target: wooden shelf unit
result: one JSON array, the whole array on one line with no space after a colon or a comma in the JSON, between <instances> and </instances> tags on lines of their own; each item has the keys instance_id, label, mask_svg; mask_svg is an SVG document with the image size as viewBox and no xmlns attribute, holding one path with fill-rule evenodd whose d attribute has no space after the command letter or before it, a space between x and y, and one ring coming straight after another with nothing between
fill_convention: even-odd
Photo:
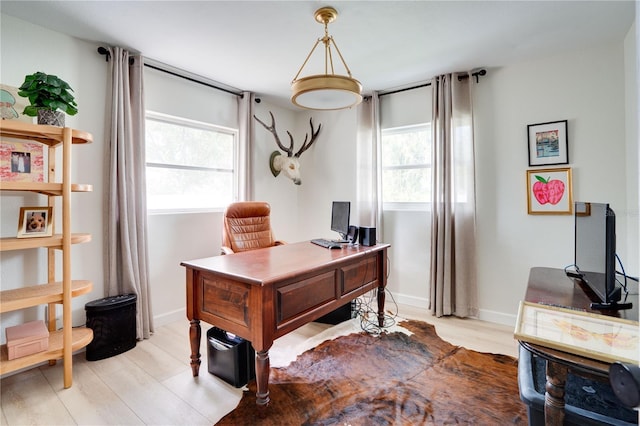
<instances>
[{"instance_id":1,"label":"wooden shelf unit","mask_svg":"<svg viewBox=\"0 0 640 426\"><path fill-rule=\"evenodd\" d=\"M93 331L85 327L73 328L72 313L72 298L91 292L92 284L89 280L71 280L71 245L91 241L91 235L83 233L71 233L71 193L92 191L92 184L71 184L71 149L74 144L92 143L92 137L90 133L68 128L32 124L11 120L1 120L0 125L0 137L5 138L22 139L41 143L48 147L48 182L0 182L0 191L23 191L41 194L47 197L47 205L55 207L56 199L61 200L62 232L49 237L25 238L0 238L0 251L22 250L44 248L48 250L48 283L32 285L25 284L21 287L0 291L0 313L9 312L45 304L49 306L47 322L50 334L48 350L9 361L6 344L0 347L0 374L3 374L63 358L64 387L69 388L72 384L72 354L90 343L93 338ZM62 281L56 281L55 251L62 252ZM56 180L56 150L62 147L62 165L60 178ZM62 329L56 330L56 304L62 304Z\"/></svg>"}]
</instances>

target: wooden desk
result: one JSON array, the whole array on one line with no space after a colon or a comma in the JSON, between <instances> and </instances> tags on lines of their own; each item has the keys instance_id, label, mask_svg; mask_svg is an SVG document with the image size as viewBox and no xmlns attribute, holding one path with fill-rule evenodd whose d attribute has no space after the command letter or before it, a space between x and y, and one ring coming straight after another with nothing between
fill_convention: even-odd
<instances>
[{"instance_id":1,"label":"wooden desk","mask_svg":"<svg viewBox=\"0 0 640 426\"><path fill-rule=\"evenodd\" d=\"M544 409L546 425L562 425L564 421L564 389L568 373L570 372L596 380L608 381L609 363L580 356L539 345L521 341L520 343L524 348L546 360L546 381L545 405ZM589 306L592 300L597 301L589 288L584 286L580 280L574 280L566 276L562 269L536 267L531 269L525 300L530 302L564 306L630 320L638 321L638 296L637 291L632 291L635 295L629 295L628 301L633 302L633 309L616 311L592 311ZM631 289L637 289L637 283L631 282Z\"/></svg>"},{"instance_id":2,"label":"wooden desk","mask_svg":"<svg viewBox=\"0 0 640 426\"><path fill-rule=\"evenodd\" d=\"M193 376L198 376L201 361L199 352L201 336L200 320L204 321L250 341L256 352L257 405L261 408L266 407L269 402L268 382L270 369L268 352L274 340L328 313L373 289L377 289L378 315L379 326L383 326L387 264L387 244L326 249L306 241L228 255L182 262L186 269L187 316L190 322L191 363Z\"/></svg>"}]
</instances>

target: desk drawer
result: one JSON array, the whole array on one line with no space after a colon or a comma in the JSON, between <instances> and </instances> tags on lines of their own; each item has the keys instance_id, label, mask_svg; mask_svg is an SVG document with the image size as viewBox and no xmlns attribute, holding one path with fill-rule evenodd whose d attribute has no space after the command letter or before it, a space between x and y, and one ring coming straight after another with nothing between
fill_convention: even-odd
<instances>
[{"instance_id":1,"label":"desk drawer","mask_svg":"<svg viewBox=\"0 0 640 426\"><path fill-rule=\"evenodd\" d=\"M343 295L369 284L377 280L378 272L378 267L377 256L371 256L355 264L341 268L343 276L342 284L342 291L341 295Z\"/></svg>"},{"instance_id":2,"label":"desk drawer","mask_svg":"<svg viewBox=\"0 0 640 426\"><path fill-rule=\"evenodd\" d=\"M245 327L250 326L249 311L249 303L250 285L230 281L214 276L202 275L202 287L203 291L202 300L202 311L223 319L228 320Z\"/></svg>"},{"instance_id":3,"label":"desk drawer","mask_svg":"<svg viewBox=\"0 0 640 426\"><path fill-rule=\"evenodd\" d=\"M336 274L334 270L291 284L283 286L277 289L277 311L278 315L277 320L279 324L292 318L314 307L336 299Z\"/></svg>"}]
</instances>

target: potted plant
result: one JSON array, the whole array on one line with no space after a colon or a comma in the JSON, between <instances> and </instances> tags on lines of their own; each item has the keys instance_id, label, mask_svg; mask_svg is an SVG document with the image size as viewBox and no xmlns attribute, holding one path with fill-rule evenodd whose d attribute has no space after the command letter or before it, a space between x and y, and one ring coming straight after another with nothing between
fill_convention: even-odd
<instances>
[{"instance_id":1,"label":"potted plant","mask_svg":"<svg viewBox=\"0 0 640 426\"><path fill-rule=\"evenodd\" d=\"M19 88L18 95L29 99L30 104L24 108L23 114L34 117L38 116L38 124L49 124L64 127L64 114L75 115L78 111L74 96L69 92L73 90L65 81L54 75L49 75L42 72L38 72L26 76L24 82Z\"/></svg>"}]
</instances>

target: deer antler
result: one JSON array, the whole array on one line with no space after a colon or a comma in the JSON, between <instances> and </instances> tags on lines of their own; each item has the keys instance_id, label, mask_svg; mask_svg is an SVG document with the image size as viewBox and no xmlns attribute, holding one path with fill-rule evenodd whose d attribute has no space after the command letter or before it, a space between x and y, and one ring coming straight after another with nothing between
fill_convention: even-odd
<instances>
[{"instance_id":1,"label":"deer antler","mask_svg":"<svg viewBox=\"0 0 640 426\"><path fill-rule=\"evenodd\" d=\"M293 149L294 143L293 138L290 132L288 130L287 132L290 138L290 147L286 148L281 142L276 130L275 123L275 119L273 114L270 110L269 113L271 116L272 123L271 126L268 126L263 122L254 114L254 118L266 129L274 135L275 140L277 144L280 149L286 152L288 157L292 157L293 153ZM296 156L300 156L297 153Z\"/></svg>"},{"instance_id":2,"label":"deer antler","mask_svg":"<svg viewBox=\"0 0 640 426\"><path fill-rule=\"evenodd\" d=\"M312 134L311 139L310 138L308 145L307 142L308 134L305 134L305 139L301 147L295 155L296 158L299 158L303 152L305 152L315 141L321 129L321 124L319 124L317 131L315 130L312 122L312 118L310 118L311 136Z\"/></svg>"}]
</instances>

